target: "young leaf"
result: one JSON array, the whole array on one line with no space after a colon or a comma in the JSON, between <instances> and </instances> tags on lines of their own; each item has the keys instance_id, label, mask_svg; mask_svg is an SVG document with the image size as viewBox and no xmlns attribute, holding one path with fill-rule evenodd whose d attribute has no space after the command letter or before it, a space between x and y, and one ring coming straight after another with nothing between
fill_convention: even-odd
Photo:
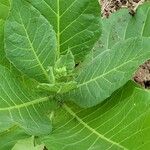
<instances>
[{"instance_id":1,"label":"young leaf","mask_svg":"<svg viewBox=\"0 0 150 150\"><path fill-rule=\"evenodd\" d=\"M77 62L78 61L82 61L85 56L92 48L94 44L98 39L101 33L101 25L100 12L100 8L98 0L68 0L70 1L62 0L48 0L50 1L44 0L39 1L35 0L25 0L31 3L35 8L39 10L44 17L53 25L54 29L57 34L57 41L58 51L62 54L67 53L68 49L69 48L75 56Z\"/></svg>"},{"instance_id":2,"label":"young leaf","mask_svg":"<svg viewBox=\"0 0 150 150\"><path fill-rule=\"evenodd\" d=\"M18 141L12 149L13 150L43 150L44 149L44 145L43 144L41 145L36 145L35 147L34 141L34 137L31 137L26 139L20 140Z\"/></svg>"},{"instance_id":3,"label":"young leaf","mask_svg":"<svg viewBox=\"0 0 150 150\"><path fill-rule=\"evenodd\" d=\"M137 87L132 83L128 83L125 87L113 94L113 96L103 103L94 107L86 109L82 109L78 107L71 104L66 104L55 114L56 118L54 120L54 130L52 134L45 137L40 140L45 143L45 144L48 149L61 150L79 150L77 149L84 150L131 150L135 149L142 150L148 150L150 146L150 100L149 102L150 92L148 91Z\"/></svg>"},{"instance_id":4,"label":"young leaf","mask_svg":"<svg viewBox=\"0 0 150 150\"><path fill-rule=\"evenodd\" d=\"M69 82L64 83L66 82L55 83L53 84L40 83L38 86L39 89L46 91L53 92L59 94L61 94L69 92L69 91L74 89L77 88L77 82L73 81L69 81Z\"/></svg>"},{"instance_id":5,"label":"young leaf","mask_svg":"<svg viewBox=\"0 0 150 150\"><path fill-rule=\"evenodd\" d=\"M20 70L31 77L36 79L38 81L44 82L48 82L50 81L49 76L46 70L48 66L54 65L56 57L56 40L55 33L53 30L53 28L47 20L34 8L28 3L25 2L21 0L15 0L12 4L12 8L8 20L6 21L5 30L5 38L6 50L7 56L12 63Z\"/></svg>"},{"instance_id":6,"label":"young leaf","mask_svg":"<svg viewBox=\"0 0 150 150\"><path fill-rule=\"evenodd\" d=\"M55 102L51 100L50 96L44 97L40 96L31 90L30 91L24 88L22 84L16 79L15 78L9 70L1 66L0 67L0 121L1 121L0 125L0 129L1 131L5 129L10 127L10 125L16 124L25 129L27 133L34 135L45 134L46 134L50 133L52 128L50 119L46 116L46 113L50 112L51 110L55 108Z\"/></svg>"},{"instance_id":7,"label":"young leaf","mask_svg":"<svg viewBox=\"0 0 150 150\"><path fill-rule=\"evenodd\" d=\"M71 51L69 49L67 53L65 54L67 55L61 55L59 59L57 61L55 65L55 69L59 69L60 68L66 67L66 70L69 71L73 71L74 67L75 69L75 64L74 57Z\"/></svg>"},{"instance_id":8,"label":"young leaf","mask_svg":"<svg viewBox=\"0 0 150 150\"><path fill-rule=\"evenodd\" d=\"M1 0L0 3L0 64L10 69L13 73L14 74L15 74L17 78L21 79L23 83L26 87L26 88L30 88L30 90L34 89L35 88L32 88L36 86L36 82L35 81L30 79L18 70L10 63L6 57L6 55L4 49L4 30L5 20L7 19L10 7L11 0ZM5 8L5 12L4 10ZM29 85L26 85L27 84ZM4 127L5 129L5 126Z\"/></svg>"},{"instance_id":9,"label":"young leaf","mask_svg":"<svg viewBox=\"0 0 150 150\"><path fill-rule=\"evenodd\" d=\"M150 42L149 38L132 38L118 43L111 48L113 49L105 51L93 59L91 63L87 64L82 70L76 80L78 84L78 88L75 89L66 94L64 98L66 100L71 100L83 107L90 107L95 105L101 102L111 95L113 92L122 86L129 80L131 79L133 74L136 70L139 65L149 58L150 53L149 49L150 49L149 41Z\"/></svg>"}]
</instances>

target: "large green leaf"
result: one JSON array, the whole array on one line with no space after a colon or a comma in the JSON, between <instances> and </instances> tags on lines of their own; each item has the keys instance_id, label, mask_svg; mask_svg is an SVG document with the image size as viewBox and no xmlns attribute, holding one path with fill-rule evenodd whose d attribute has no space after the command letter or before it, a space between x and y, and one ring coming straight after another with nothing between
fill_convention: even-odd
<instances>
[{"instance_id":1,"label":"large green leaf","mask_svg":"<svg viewBox=\"0 0 150 150\"><path fill-rule=\"evenodd\" d=\"M65 104L55 115L57 117L53 120L54 126L54 130L52 134L41 139L46 145L49 150L79 150L77 149L84 150L148 150L150 146L150 92L146 90L138 88L134 84L130 82L122 89L114 93L112 97L108 99L103 103L94 107L86 109L82 109L75 106L69 104Z\"/></svg>"},{"instance_id":2,"label":"large green leaf","mask_svg":"<svg viewBox=\"0 0 150 150\"><path fill-rule=\"evenodd\" d=\"M56 57L56 40L55 33L53 30L53 28L45 18L35 9L29 4L21 0L17 0L13 1L12 7L9 18L6 22L5 29L5 36L6 50L7 56L9 59L17 68L31 77L32 77L39 81L44 82L49 82L49 76L46 70L48 66L54 65L54 64Z\"/></svg>"},{"instance_id":3,"label":"large green leaf","mask_svg":"<svg viewBox=\"0 0 150 150\"><path fill-rule=\"evenodd\" d=\"M18 140L23 139L29 137L29 135L25 134L22 129L21 129L16 126L13 127L6 131L2 133L0 133L0 150L11 150L14 145L15 145Z\"/></svg>"},{"instance_id":4,"label":"large green leaf","mask_svg":"<svg viewBox=\"0 0 150 150\"><path fill-rule=\"evenodd\" d=\"M97 47L100 47L97 53L95 53L95 56L99 53L110 48L116 43L123 40L133 37L149 37L150 35L150 31L149 27L150 23L150 4L149 2L139 6L139 8L137 10L135 15L133 16L130 15L127 9L122 9L116 12L109 17L109 19L105 18L102 21L102 35L96 45L95 51L96 49L97 51Z\"/></svg>"},{"instance_id":5,"label":"large green leaf","mask_svg":"<svg viewBox=\"0 0 150 150\"><path fill-rule=\"evenodd\" d=\"M72 51L75 56L77 62L83 59L85 55L89 52L99 37L101 32L100 15L100 8L98 0L68 0L70 1L62 0L43 0L39 1L35 0L25 0L31 3L35 8L39 10L44 17L53 25L54 29L57 34L57 38L58 50L61 53L67 52L68 48Z\"/></svg>"},{"instance_id":6,"label":"large green leaf","mask_svg":"<svg viewBox=\"0 0 150 150\"><path fill-rule=\"evenodd\" d=\"M65 96L65 100L71 100L83 107L90 107L99 103L106 99L108 97L116 90L122 86L129 80L131 79L133 74L136 70L139 65L149 58L150 54L150 46L149 42L150 42L149 38L143 38L145 39L137 38L133 38L135 39L130 39L120 42L115 45L109 50L107 50L102 53L101 53L96 57L87 65L82 70L78 76L76 80L78 83L78 88L71 91L67 94Z\"/></svg>"},{"instance_id":7,"label":"large green leaf","mask_svg":"<svg viewBox=\"0 0 150 150\"><path fill-rule=\"evenodd\" d=\"M73 101L82 106L92 106L102 101L106 98L110 96L114 91L126 83L130 79L131 79L134 72L138 67L141 64L146 60L150 58L149 47L149 42L143 44L138 48L140 41L137 40L135 44L129 42L131 37L149 37L150 33L149 29L150 21L149 23L150 11L149 13L150 4L146 3L140 7L134 17L129 15L128 11L124 9L119 11L114 14L108 19L103 19L102 23L103 25L103 31L102 35L100 39L91 53L87 58L83 64L79 67L78 72L82 71L81 72L76 81L80 83L79 88L73 91L67 95L67 99L70 99L70 96L73 96ZM145 56L141 60L141 54ZM129 39L127 46L126 43L127 39ZM134 62L130 62L131 59ZM136 54L138 56L135 58ZM137 63L134 61L138 61ZM118 68L117 66L121 66ZM127 47L130 46L130 48Z\"/></svg>"},{"instance_id":8,"label":"large green leaf","mask_svg":"<svg viewBox=\"0 0 150 150\"><path fill-rule=\"evenodd\" d=\"M51 132L52 127L51 126L51 122L46 113L49 113L53 109L55 108L55 104L48 95L47 97L43 97L39 96L35 91L34 93L32 89L29 90L23 87L25 86L18 81L12 74L9 70L1 66L0 67L0 131L6 130L6 129L15 124L25 129L27 133L35 135L43 134L47 134Z\"/></svg>"}]
</instances>

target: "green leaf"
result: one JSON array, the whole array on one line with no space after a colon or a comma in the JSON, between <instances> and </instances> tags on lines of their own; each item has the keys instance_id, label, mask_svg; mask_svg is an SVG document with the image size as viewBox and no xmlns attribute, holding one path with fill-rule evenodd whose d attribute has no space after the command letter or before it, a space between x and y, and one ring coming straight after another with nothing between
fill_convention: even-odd
<instances>
[{"instance_id":1,"label":"green leaf","mask_svg":"<svg viewBox=\"0 0 150 150\"><path fill-rule=\"evenodd\" d=\"M9 70L1 66L0 67L0 131L6 130L8 128L13 125L18 125L24 129L27 133L33 135L46 134L50 133L52 129L51 122L47 115L47 113L51 112L55 107L55 102L51 100L52 98L48 96L40 96L32 89L27 89L23 87L25 86L18 81L12 74Z\"/></svg>"},{"instance_id":2,"label":"green leaf","mask_svg":"<svg viewBox=\"0 0 150 150\"><path fill-rule=\"evenodd\" d=\"M106 18L102 20L102 35L97 43L95 47L95 50L99 50L93 55L97 56L99 53L111 48L113 45L120 41L133 37L149 37L150 35L150 31L149 27L150 21L150 3L146 3L142 5L137 9L135 16L131 16L128 11L127 9L122 9L116 12L109 17L109 19ZM96 48L99 47L99 49Z\"/></svg>"},{"instance_id":3,"label":"green leaf","mask_svg":"<svg viewBox=\"0 0 150 150\"><path fill-rule=\"evenodd\" d=\"M10 6L10 1L8 0L1 0L0 3L0 64L6 65L5 66L9 64L8 60L7 60L5 55L6 55L4 51L4 24L5 20L7 17L9 12Z\"/></svg>"},{"instance_id":4,"label":"green leaf","mask_svg":"<svg viewBox=\"0 0 150 150\"><path fill-rule=\"evenodd\" d=\"M4 46L4 21L2 20L0 20L0 64L2 64L5 57Z\"/></svg>"},{"instance_id":5,"label":"green leaf","mask_svg":"<svg viewBox=\"0 0 150 150\"><path fill-rule=\"evenodd\" d=\"M24 140L19 140L12 149L13 150L43 150L44 149L44 145L43 144L41 145L36 145L35 147L34 142L34 137L30 137L32 138L22 139Z\"/></svg>"},{"instance_id":6,"label":"green leaf","mask_svg":"<svg viewBox=\"0 0 150 150\"><path fill-rule=\"evenodd\" d=\"M120 42L113 46L112 49L105 51L101 53L96 57L88 64L84 67L82 69L76 80L78 84L78 88L74 89L64 96L65 101L66 100L71 100L83 107L90 107L95 105L101 102L111 95L113 92L122 86L128 81L132 78L133 73L136 71L137 67L147 59L149 58L150 53L149 48L150 50L149 38L132 38L121 42Z\"/></svg>"},{"instance_id":7,"label":"green leaf","mask_svg":"<svg viewBox=\"0 0 150 150\"><path fill-rule=\"evenodd\" d=\"M14 145L15 145L18 140L23 139L29 137L29 135L25 134L22 129L19 128L15 126L6 131L2 133L0 133L0 150L11 150Z\"/></svg>"},{"instance_id":8,"label":"green leaf","mask_svg":"<svg viewBox=\"0 0 150 150\"><path fill-rule=\"evenodd\" d=\"M56 40L55 33L53 30L53 28L45 18L34 8L29 4L21 0L15 0L12 4L12 8L8 20L6 21L5 30L5 38L6 50L7 56L12 63L20 70L24 73L37 80L38 81L44 82L48 82L50 81L49 76L46 70L48 66L54 65L56 57Z\"/></svg>"},{"instance_id":9,"label":"green leaf","mask_svg":"<svg viewBox=\"0 0 150 150\"><path fill-rule=\"evenodd\" d=\"M25 0L32 4L35 8L39 10L44 17L51 23L54 28L54 29L57 34L57 41L58 51L62 54L66 53L68 49L69 48L75 56L77 62L78 61L82 61L85 56L92 48L94 44L97 40L99 37L101 33L101 25L100 12L100 8L98 0L68 0L70 1L62 0L43 0L39 1L35 0Z\"/></svg>"},{"instance_id":10,"label":"green leaf","mask_svg":"<svg viewBox=\"0 0 150 150\"><path fill-rule=\"evenodd\" d=\"M150 58L148 53L148 49L149 43L142 44L140 49L135 47L131 48L126 51L123 47L118 51L117 49L119 48L120 42L123 43L128 39L138 37L148 37L150 34L149 27L150 21L149 23L150 11L150 3L147 3L141 6L140 6L136 13L134 17L130 15L126 9L121 10L112 15L109 19L103 19L102 23L103 27L103 32L101 37L97 44L91 53L86 59L83 64L82 63L77 71L82 73L77 79L83 86L79 86L78 90L74 90L70 95L68 93L68 98L73 95L73 99L72 100L76 102L82 106L91 106L96 104L102 101L107 97L111 95L113 91L125 84L128 80L132 78L132 75L136 69L141 64L146 60ZM128 68L124 68L123 72L119 74L118 70L109 73L104 76L99 72L109 65L117 65L118 61L118 58L122 58L122 62L119 63L123 63L123 60L128 61L125 57L131 53L129 60L132 56L134 61L134 57L137 53L139 56L138 60L142 59L137 63L128 63L124 65ZM94 81L91 77L94 72L97 80L95 85L94 82L88 82L88 79ZM144 55L146 56L141 59L139 52ZM138 39L135 45L139 45ZM97 79L101 76L101 82ZM87 79L88 85L84 84L85 81L85 84ZM118 47L115 51L115 48L118 44ZM139 51L142 47L143 51ZM115 52L109 52L113 50ZM122 75L124 71L125 75ZM130 76L125 76L128 74ZM130 69L131 66L132 72ZM123 54L123 58L121 56ZM147 53L147 57L146 55L145 55ZM88 102L88 104L85 103ZM81 76L81 81L80 79ZM87 94L84 93L89 93Z\"/></svg>"},{"instance_id":11,"label":"green leaf","mask_svg":"<svg viewBox=\"0 0 150 150\"><path fill-rule=\"evenodd\" d=\"M56 82L55 81L54 68L50 66L47 68L47 70L50 80L51 85L52 84Z\"/></svg>"},{"instance_id":12,"label":"green leaf","mask_svg":"<svg viewBox=\"0 0 150 150\"><path fill-rule=\"evenodd\" d=\"M62 93L60 94L65 93L66 93L71 90L77 88L77 82L73 81L68 82L59 84L61 85L59 90L58 93Z\"/></svg>"},{"instance_id":13,"label":"green leaf","mask_svg":"<svg viewBox=\"0 0 150 150\"><path fill-rule=\"evenodd\" d=\"M24 85L26 86L27 83L29 87L30 86L33 89L34 86L35 88L36 82L30 79L29 80L27 76L26 76L18 70L10 63L6 57L6 55L4 49L4 30L5 20L7 17L9 12L10 6L11 0L10 1L8 0L1 0L0 4L1 2L0 6L5 8L7 6L9 9L4 9L8 11L6 12L5 10L5 16L2 12L3 12L3 9L0 9L0 14L3 14L0 18L3 18L1 19L0 20L0 64L8 68L15 74L17 78L21 79ZM29 88L28 86L27 88Z\"/></svg>"},{"instance_id":14,"label":"green leaf","mask_svg":"<svg viewBox=\"0 0 150 150\"><path fill-rule=\"evenodd\" d=\"M9 12L10 6L10 1L12 0L1 0L0 3L0 19L1 19L5 20L7 17Z\"/></svg>"},{"instance_id":15,"label":"green leaf","mask_svg":"<svg viewBox=\"0 0 150 150\"><path fill-rule=\"evenodd\" d=\"M53 120L54 126L54 130L52 134L45 137L41 138L41 141L45 143L46 147L53 150L79 150L77 149L84 150L136 150L148 150L150 146L150 99L150 92L147 90L141 89L137 87L132 83L130 81L125 87L114 93L112 97L108 99L103 103L94 107L86 109L82 109L78 107L71 104L66 104L62 106L62 109L59 109L57 113L55 113L56 118Z\"/></svg>"}]
</instances>

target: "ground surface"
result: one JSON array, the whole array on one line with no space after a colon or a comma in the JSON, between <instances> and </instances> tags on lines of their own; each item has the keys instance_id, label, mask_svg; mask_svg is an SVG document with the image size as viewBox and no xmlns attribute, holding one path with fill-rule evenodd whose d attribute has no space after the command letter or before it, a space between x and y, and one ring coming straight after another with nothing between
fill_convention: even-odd
<instances>
[{"instance_id":1,"label":"ground surface","mask_svg":"<svg viewBox=\"0 0 150 150\"><path fill-rule=\"evenodd\" d=\"M144 2L144 0L101 0L102 10L102 15L103 17L107 17L108 18L110 14L118 10L123 7L127 7L128 8L130 13L133 14L136 10L138 6ZM134 76L133 78L135 82L136 82L142 86L146 88L150 88L150 60L148 61L147 61L137 69L137 71Z\"/></svg>"},{"instance_id":2,"label":"ground surface","mask_svg":"<svg viewBox=\"0 0 150 150\"><path fill-rule=\"evenodd\" d=\"M107 17L109 17L110 14L118 10L123 7L126 7L130 10L129 11L131 14L135 12L138 6L144 2L144 0L101 0L102 10L102 16Z\"/></svg>"}]
</instances>

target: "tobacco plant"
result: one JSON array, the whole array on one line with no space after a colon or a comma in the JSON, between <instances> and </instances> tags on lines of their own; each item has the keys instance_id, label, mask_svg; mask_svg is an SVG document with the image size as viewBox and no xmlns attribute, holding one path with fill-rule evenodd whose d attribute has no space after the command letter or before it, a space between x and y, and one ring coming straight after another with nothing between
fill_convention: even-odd
<instances>
[{"instance_id":1,"label":"tobacco plant","mask_svg":"<svg viewBox=\"0 0 150 150\"><path fill-rule=\"evenodd\" d=\"M0 150L20 150L24 149L29 150L93 150L148 150L150 146L150 92L134 83L132 79L134 73L140 65L150 58L150 3L146 3L139 7L135 15L131 16L127 10L123 9L111 15L108 19L104 18L102 19L100 13L100 6L98 0L1 0L0 3L0 99Z\"/></svg>"}]
</instances>

